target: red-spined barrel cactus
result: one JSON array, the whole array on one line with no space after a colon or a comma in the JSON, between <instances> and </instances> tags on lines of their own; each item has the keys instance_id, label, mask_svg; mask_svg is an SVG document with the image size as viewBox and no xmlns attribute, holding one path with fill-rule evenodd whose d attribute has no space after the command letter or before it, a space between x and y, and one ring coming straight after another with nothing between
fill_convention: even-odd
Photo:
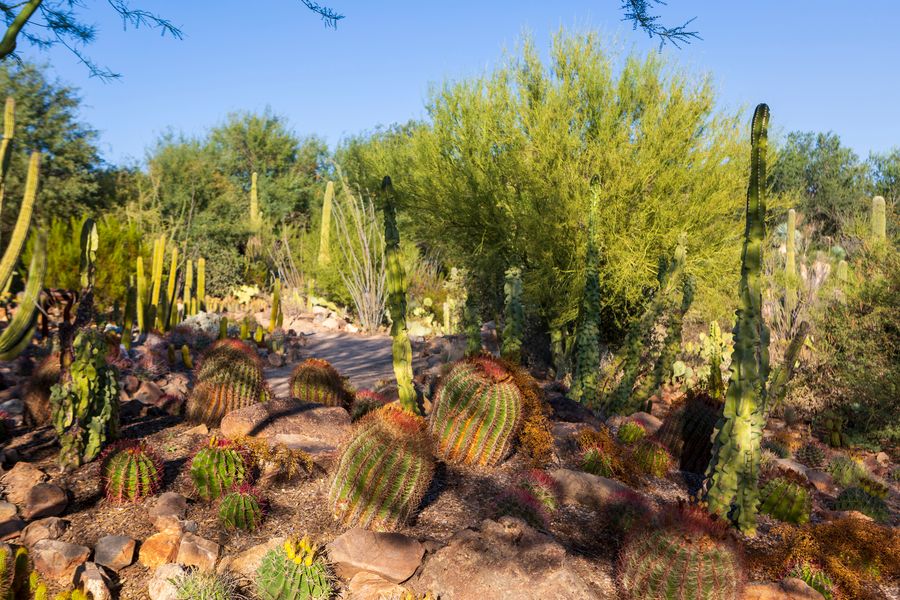
<instances>
[{"instance_id":1,"label":"red-spined barrel cactus","mask_svg":"<svg viewBox=\"0 0 900 600\"><path fill-rule=\"evenodd\" d=\"M101 475L102 487L108 499L115 502L134 502L153 495L161 488L163 471L161 460L156 455L145 443L132 440L125 440L110 447L104 452L101 463Z\"/></svg>"},{"instance_id":2,"label":"red-spined barrel cactus","mask_svg":"<svg viewBox=\"0 0 900 600\"><path fill-rule=\"evenodd\" d=\"M302 402L314 403L349 408L353 400L353 396L347 390L343 379L336 369L328 362L321 359L311 358L298 365L293 372L290 379L290 391L291 397Z\"/></svg>"},{"instance_id":3,"label":"red-spined barrel cactus","mask_svg":"<svg viewBox=\"0 0 900 600\"><path fill-rule=\"evenodd\" d=\"M386 405L389 401L383 394L367 389L357 390L354 396L354 400L350 412L352 421L356 421L372 411Z\"/></svg>"},{"instance_id":4,"label":"red-spined barrel cactus","mask_svg":"<svg viewBox=\"0 0 900 600\"><path fill-rule=\"evenodd\" d=\"M426 420L395 405L387 405L361 418L351 439L339 456L329 492L329 503L336 518L347 526L356 526L382 530L393 530L406 522L418 506L433 477L434 463Z\"/></svg>"},{"instance_id":5,"label":"red-spined barrel cactus","mask_svg":"<svg viewBox=\"0 0 900 600\"><path fill-rule=\"evenodd\" d=\"M197 452L191 462L190 475L200 498L209 501L214 500L236 485L240 485L249 479L247 463L241 448L229 440L212 437L207 444Z\"/></svg>"},{"instance_id":6,"label":"red-spined barrel cactus","mask_svg":"<svg viewBox=\"0 0 900 600\"><path fill-rule=\"evenodd\" d=\"M523 411L522 394L514 382L510 371L502 362L486 356L461 360L450 371L441 383L436 394L430 418L430 427L437 444L437 452L446 462L486 466L495 466L509 455L521 425Z\"/></svg>"},{"instance_id":7,"label":"red-spined barrel cactus","mask_svg":"<svg viewBox=\"0 0 900 600\"><path fill-rule=\"evenodd\" d=\"M196 384L188 400L186 411L187 419L193 422L201 422L211 426L218 426L225 414L268 399L268 391L265 383L261 361L254 350L239 340L227 339L217 341L207 349L195 371Z\"/></svg>"}]
</instances>

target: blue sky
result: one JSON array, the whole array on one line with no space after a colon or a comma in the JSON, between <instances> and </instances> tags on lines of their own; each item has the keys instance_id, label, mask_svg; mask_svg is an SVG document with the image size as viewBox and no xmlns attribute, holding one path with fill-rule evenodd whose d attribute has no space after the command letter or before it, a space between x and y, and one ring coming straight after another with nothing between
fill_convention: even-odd
<instances>
[{"instance_id":1,"label":"blue sky","mask_svg":"<svg viewBox=\"0 0 900 600\"><path fill-rule=\"evenodd\" d=\"M122 79L107 84L89 77L86 68L62 48L45 53L23 48L24 58L49 62L56 77L79 88L84 102L83 119L101 131L101 153L111 163L143 160L146 148L168 129L199 135L234 110L260 110L270 105L300 134L317 133L333 145L344 136L423 115L429 84L483 73L497 63L505 50L513 50L523 33L530 33L542 50L560 27L578 31L597 29L619 50L656 51L659 44L621 20L620 0L492 1L475 2L323 0L325 4L347 15L336 30L328 29L297 0L268 0L264 2L136 0L131 4L162 14L184 30L184 41L162 38L151 30L122 31L121 22L105 2L91 2L84 16L99 27L98 40L87 49L92 59L122 74ZM680 50L664 50L687 71L713 74L723 108L751 107L762 100L771 105L775 130L832 130L861 155L900 146L900 77L896 74L900 52L900 1L872 0L860 8L858 3L834 0L733 1L671 0L658 10L664 23L676 25L691 17L703 38Z\"/></svg>"}]
</instances>

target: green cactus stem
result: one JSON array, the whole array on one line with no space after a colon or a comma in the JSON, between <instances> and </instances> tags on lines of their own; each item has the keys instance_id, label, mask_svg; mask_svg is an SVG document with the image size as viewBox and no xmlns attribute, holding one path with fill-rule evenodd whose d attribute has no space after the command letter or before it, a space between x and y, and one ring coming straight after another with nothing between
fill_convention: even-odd
<instances>
[{"instance_id":1,"label":"green cactus stem","mask_svg":"<svg viewBox=\"0 0 900 600\"><path fill-rule=\"evenodd\" d=\"M797 525L801 525L809 521L812 504L812 500L809 492L803 485L783 477L777 477L766 484L761 491L759 509L763 514L767 514L778 520L791 523Z\"/></svg>"},{"instance_id":2,"label":"green cactus stem","mask_svg":"<svg viewBox=\"0 0 900 600\"><path fill-rule=\"evenodd\" d=\"M32 152L30 159L26 179L25 189L22 202L19 211L10 239L0 261L0 290L6 289L12 276L15 266L18 261L27 236L37 195L38 182L41 156L39 152Z\"/></svg>"},{"instance_id":3,"label":"green cactus stem","mask_svg":"<svg viewBox=\"0 0 900 600\"><path fill-rule=\"evenodd\" d=\"M239 340L226 339L217 341L206 350L195 371L195 385L188 399L186 407L186 417L190 422L204 423L210 426L218 426L225 414L244 407L268 400L269 396L263 373L262 363L255 350Z\"/></svg>"},{"instance_id":4,"label":"green cactus stem","mask_svg":"<svg viewBox=\"0 0 900 600\"><path fill-rule=\"evenodd\" d=\"M219 322L219 334L218 339L223 340L228 338L228 322L227 317L223 315Z\"/></svg>"},{"instance_id":5,"label":"green cactus stem","mask_svg":"<svg viewBox=\"0 0 900 600\"><path fill-rule=\"evenodd\" d=\"M270 319L267 332L272 333L278 328L280 328L283 320L283 316L281 313L281 283L280 279L276 278L274 285L272 300Z\"/></svg>"},{"instance_id":6,"label":"green cactus stem","mask_svg":"<svg viewBox=\"0 0 900 600\"><path fill-rule=\"evenodd\" d=\"M796 212L793 208L788 211L786 234L785 279L784 312L786 316L788 330L791 330L797 305L797 282L796 253Z\"/></svg>"},{"instance_id":7,"label":"green cactus stem","mask_svg":"<svg viewBox=\"0 0 900 600\"><path fill-rule=\"evenodd\" d=\"M147 287L142 257L138 256L136 259L136 297L137 299L135 307L139 334L144 334L147 330L146 325Z\"/></svg>"},{"instance_id":8,"label":"green cactus stem","mask_svg":"<svg viewBox=\"0 0 900 600\"><path fill-rule=\"evenodd\" d=\"M599 280L600 264L599 252L596 246L592 204L591 215L589 220L587 250L585 261L585 282L580 305L579 320L574 347L575 359L574 374L569 394L572 399L592 407L598 406L599 398L600 336L600 284ZM564 354L561 349L563 344L561 332L557 328L557 356ZM559 363L564 362L560 357L555 362Z\"/></svg>"},{"instance_id":9,"label":"green cactus stem","mask_svg":"<svg viewBox=\"0 0 900 600\"><path fill-rule=\"evenodd\" d=\"M522 301L523 289L522 291L521 269L517 267L512 267L506 271L504 287L505 305L504 315L505 321L502 336L501 357L515 364L521 364L521 353L525 324L525 316Z\"/></svg>"},{"instance_id":10,"label":"green cactus stem","mask_svg":"<svg viewBox=\"0 0 900 600\"><path fill-rule=\"evenodd\" d=\"M331 217L334 195L334 183L331 181L327 181L322 208L322 217L320 231L320 236L317 265L322 266L328 264L330 257L330 241Z\"/></svg>"},{"instance_id":11,"label":"green cactus stem","mask_svg":"<svg viewBox=\"0 0 900 600\"><path fill-rule=\"evenodd\" d=\"M101 480L107 499L114 502L135 502L154 495L161 487L163 473L162 462L145 443L133 440L126 440L109 447L104 453L101 464Z\"/></svg>"},{"instance_id":12,"label":"green cactus stem","mask_svg":"<svg viewBox=\"0 0 900 600\"><path fill-rule=\"evenodd\" d=\"M185 343L181 348L182 363L186 369L192 370L194 366L189 347Z\"/></svg>"},{"instance_id":13,"label":"green cactus stem","mask_svg":"<svg viewBox=\"0 0 900 600\"><path fill-rule=\"evenodd\" d=\"M230 441L212 437L206 446L200 449L192 459L190 470L190 476L199 497L206 501L211 501L220 497L235 486L239 486L249 479L249 475L245 458L240 448Z\"/></svg>"},{"instance_id":14,"label":"green cactus stem","mask_svg":"<svg viewBox=\"0 0 900 600\"><path fill-rule=\"evenodd\" d=\"M191 308L194 276L193 269L193 261L187 259L185 269L185 276L183 290L183 315L186 317L192 315Z\"/></svg>"},{"instance_id":15,"label":"green cactus stem","mask_svg":"<svg viewBox=\"0 0 900 600\"><path fill-rule=\"evenodd\" d=\"M291 376L289 386L291 397L305 403L317 403L329 406L337 406L349 408L353 400L353 395L347 388L344 379L332 365L325 360L312 358L305 361L297 366Z\"/></svg>"},{"instance_id":16,"label":"green cactus stem","mask_svg":"<svg viewBox=\"0 0 900 600\"><path fill-rule=\"evenodd\" d=\"M886 206L885 199L881 196L876 196L872 199L871 216L871 236L874 243L883 243L887 240L886 233Z\"/></svg>"},{"instance_id":17,"label":"green cactus stem","mask_svg":"<svg viewBox=\"0 0 900 600\"><path fill-rule=\"evenodd\" d=\"M201 257L197 261L197 287L196 289L197 305L198 310L202 312L206 312L205 281L205 258Z\"/></svg>"},{"instance_id":18,"label":"green cactus stem","mask_svg":"<svg viewBox=\"0 0 900 600\"><path fill-rule=\"evenodd\" d=\"M9 96L6 100L4 114L4 131L2 139L0 142L0 210L2 210L2 205L5 198L6 178L11 160L12 152L12 141L14 136L15 122L15 101L13 97Z\"/></svg>"},{"instance_id":19,"label":"green cactus stem","mask_svg":"<svg viewBox=\"0 0 900 600\"><path fill-rule=\"evenodd\" d=\"M37 234L30 263L24 292L20 303L13 317L4 330L0 334L0 360L11 360L18 356L30 343L37 325L37 308L46 272L47 258L45 233L41 232Z\"/></svg>"},{"instance_id":20,"label":"green cactus stem","mask_svg":"<svg viewBox=\"0 0 900 600\"><path fill-rule=\"evenodd\" d=\"M249 531L256 529L263 517L262 503L258 494L246 484L224 496L220 505L219 516L220 521L225 528Z\"/></svg>"},{"instance_id":21,"label":"green cactus stem","mask_svg":"<svg viewBox=\"0 0 900 600\"><path fill-rule=\"evenodd\" d=\"M250 203L250 223L251 229L254 233L258 233L261 227L261 222L258 195L258 174L254 170L251 174Z\"/></svg>"},{"instance_id":22,"label":"green cactus stem","mask_svg":"<svg viewBox=\"0 0 900 600\"><path fill-rule=\"evenodd\" d=\"M157 327L159 330L163 330L159 305L159 299L162 288L162 276L164 264L164 257L166 242L164 235L156 239L154 243L151 268L151 282L152 286L150 300L149 304L150 308L150 323Z\"/></svg>"}]
</instances>

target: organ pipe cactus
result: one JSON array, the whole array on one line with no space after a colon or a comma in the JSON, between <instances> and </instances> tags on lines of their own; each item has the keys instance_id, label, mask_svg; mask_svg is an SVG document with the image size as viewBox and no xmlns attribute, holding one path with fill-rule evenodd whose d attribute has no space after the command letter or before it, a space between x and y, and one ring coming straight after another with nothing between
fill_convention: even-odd
<instances>
[{"instance_id":1,"label":"organ pipe cactus","mask_svg":"<svg viewBox=\"0 0 900 600\"><path fill-rule=\"evenodd\" d=\"M317 260L317 265L322 266L326 265L329 261L331 217L334 195L334 183L331 181L327 181L322 208L322 218L321 222L319 248Z\"/></svg>"},{"instance_id":2,"label":"organ pipe cactus","mask_svg":"<svg viewBox=\"0 0 900 600\"><path fill-rule=\"evenodd\" d=\"M281 327L283 320L281 305L281 280L276 278L274 285L271 310L270 321L268 327L268 332L273 333L276 329Z\"/></svg>"},{"instance_id":3,"label":"organ pipe cactus","mask_svg":"<svg viewBox=\"0 0 900 600\"><path fill-rule=\"evenodd\" d=\"M219 424L223 416L229 412L267 400L269 396L263 373L262 363L255 350L239 340L225 339L216 341L204 352L195 371L195 385L187 402L186 413L188 420L214 426Z\"/></svg>"},{"instance_id":4,"label":"organ pipe cactus","mask_svg":"<svg viewBox=\"0 0 900 600\"><path fill-rule=\"evenodd\" d=\"M197 260L197 282L196 287L197 307L199 311L206 311L205 282L205 264L206 266L205 258L201 257Z\"/></svg>"},{"instance_id":5,"label":"organ pipe cactus","mask_svg":"<svg viewBox=\"0 0 900 600\"><path fill-rule=\"evenodd\" d=\"M212 437L207 444L196 453L192 460L190 470L190 476L200 498L207 501L211 501L220 497L235 486L238 486L250 479L244 455L241 448L228 440Z\"/></svg>"},{"instance_id":6,"label":"organ pipe cactus","mask_svg":"<svg viewBox=\"0 0 900 600\"><path fill-rule=\"evenodd\" d=\"M600 287L599 278L600 262L599 253L594 240L593 210L591 216L589 221L584 290L580 307L579 321L574 348L575 356L575 367L573 381L568 395L573 399L593 407L599 402L600 334Z\"/></svg>"},{"instance_id":7,"label":"organ pipe cactus","mask_svg":"<svg viewBox=\"0 0 900 600\"><path fill-rule=\"evenodd\" d=\"M305 361L297 366L291 376L289 385L291 397L302 402L313 403L349 408L353 400L352 394L346 389L344 380L335 368L325 360L312 358Z\"/></svg>"},{"instance_id":8,"label":"organ pipe cactus","mask_svg":"<svg viewBox=\"0 0 900 600\"><path fill-rule=\"evenodd\" d=\"M134 502L154 495L162 485L163 470L161 461L145 443L132 440L128 440L113 445L104 452L101 469L102 487L108 499L114 502Z\"/></svg>"},{"instance_id":9,"label":"organ pipe cactus","mask_svg":"<svg viewBox=\"0 0 900 600\"><path fill-rule=\"evenodd\" d=\"M250 223L251 229L254 233L258 233L261 227L261 222L258 195L258 174L254 170L251 174L250 203Z\"/></svg>"},{"instance_id":10,"label":"organ pipe cactus","mask_svg":"<svg viewBox=\"0 0 900 600\"><path fill-rule=\"evenodd\" d=\"M150 309L150 322L148 325L156 326L158 329L163 330L162 321L162 315L160 314L159 299L162 287L162 278L166 240L165 236L161 236L155 240L153 250L151 268L151 294L149 303Z\"/></svg>"},{"instance_id":11,"label":"organ pipe cactus","mask_svg":"<svg viewBox=\"0 0 900 600\"><path fill-rule=\"evenodd\" d=\"M521 392L514 382L510 369L502 362L487 356L483 356L459 361L445 377L435 395L433 408L430 417L430 427L437 444L437 453L447 462L489 466L497 465L510 453L522 422L523 414L523 401Z\"/></svg>"},{"instance_id":12,"label":"organ pipe cactus","mask_svg":"<svg viewBox=\"0 0 900 600\"><path fill-rule=\"evenodd\" d=\"M12 143L14 135L15 123L15 99L11 96L6 98L4 114L4 128L2 140L0 140L0 209L5 196L6 178L11 160L12 152Z\"/></svg>"},{"instance_id":13,"label":"organ pipe cactus","mask_svg":"<svg viewBox=\"0 0 900 600\"><path fill-rule=\"evenodd\" d=\"M147 330L146 324L147 292L147 286L142 257L138 256L136 259L136 296L137 300L135 305L139 334L144 334Z\"/></svg>"},{"instance_id":14,"label":"organ pipe cactus","mask_svg":"<svg viewBox=\"0 0 900 600\"><path fill-rule=\"evenodd\" d=\"M264 555L256 573L255 583L257 595L263 600L329 600L334 594L333 578L324 559L319 553L319 549L305 537L301 539L291 538L280 547L272 549Z\"/></svg>"},{"instance_id":15,"label":"organ pipe cactus","mask_svg":"<svg viewBox=\"0 0 900 600\"><path fill-rule=\"evenodd\" d=\"M513 267L506 271L506 278L504 286L505 304L504 318L505 322L502 334L502 341L501 354L504 359L516 364L521 363L521 352L525 323L524 309L522 303L522 290L521 269Z\"/></svg>"},{"instance_id":16,"label":"organ pipe cactus","mask_svg":"<svg viewBox=\"0 0 900 600\"><path fill-rule=\"evenodd\" d=\"M385 261L387 273L387 288L388 292L387 305L390 314L391 326L393 367L398 386L399 401L402 407L413 414L420 414L416 393L413 383L412 360L412 350L406 323L407 307L407 277L402 263L399 232L397 225L394 192L390 177L386 176L382 183L382 193L384 200L385 250Z\"/></svg>"},{"instance_id":17,"label":"organ pipe cactus","mask_svg":"<svg viewBox=\"0 0 900 600\"><path fill-rule=\"evenodd\" d=\"M183 290L183 316L186 317L193 314L191 310L193 285L194 274L193 271L193 261L187 259L185 269L185 276Z\"/></svg>"}]
</instances>

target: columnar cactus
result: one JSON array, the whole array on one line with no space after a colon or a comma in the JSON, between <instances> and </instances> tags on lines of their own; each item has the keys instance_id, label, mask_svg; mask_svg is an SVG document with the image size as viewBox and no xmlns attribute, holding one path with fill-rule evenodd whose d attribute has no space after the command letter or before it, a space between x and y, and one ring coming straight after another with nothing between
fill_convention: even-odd
<instances>
[{"instance_id":1,"label":"columnar cactus","mask_svg":"<svg viewBox=\"0 0 900 600\"><path fill-rule=\"evenodd\" d=\"M162 484L163 469L161 461L149 447L143 442L128 440L113 445L104 452L101 469L102 486L107 498L114 502L135 502L153 495L159 490Z\"/></svg>"},{"instance_id":2,"label":"columnar cactus","mask_svg":"<svg viewBox=\"0 0 900 600\"><path fill-rule=\"evenodd\" d=\"M521 363L521 353L525 324L525 317L522 302L522 290L521 269L513 267L506 271L506 279L504 285L505 307L504 316L505 322L502 334L502 341L501 354L504 359L516 364Z\"/></svg>"},{"instance_id":3,"label":"columnar cactus","mask_svg":"<svg viewBox=\"0 0 900 600\"><path fill-rule=\"evenodd\" d=\"M339 521L348 526L366 527L379 530L393 530L405 523L417 508L432 479L434 471L434 459L431 453L431 442L425 420L395 405L387 405L368 414L359 421L351 439L339 456L329 491L328 501L334 515Z\"/></svg>"},{"instance_id":4,"label":"columnar cactus","mask_svg":"<svg viewBox=\"0 0 900 600\"><path fill-rule=\"evenodd\" d=\"M164 312L163 329L167 332L177 321L177 304L176 289L178 269L178 258L179 254L178 247L174 246L171 253L170 265L164 302Z\"/></svg>"},{"instance_id":5,"label":"columnar cactus","mask_svg":"<svg viewBox=\"0 0 900 600\"><path fill-rule=\"evenodd\" d=\"M797 304L797 290L796 249L796 212L793 208L788 211L786 234L785 278L784 305L784 311L789 332L792 329L794 314Z\"/></svg>"},{"instance_id":6,"label":"columnar cactus","mask_svg":"<svg viewBox=\"0 0 900 600\"><path fill-rule=\"evenodd\" d=\"M760 495L760 512L767 514L778 520L794 524L801 525L809 521L812 504L812 500L808 489L800 484L783 477L776 477L768 482L763 488Z\"/></svg>"},{"instance_id":7,"label":"columnar cactus","mask_svg":"<svg viewBox=\"0 0 900 600\"><path fill-rule=\"evenodd\" d=\"M600 285L599 281L600 259L594 236L593 209L589 220L587 250L585 261L585 282L579 312L579 319L574 348L575 358L574 377L568 394L572 399L586 404L592 407L597 405L599 398L600 336ZM557 345L562 346L561 338Z\"/></svg>"},{"instance_id":8,"label":"columnar cactus","mask_svg":"<svg viewBox=\"0 0 900 600\"><path fill-rule=\"evenodd\" d=\"M47 257L46 250L46 236L42 232L37 234L24 291L21 302L8 325L0 334L0 360L11 360L18 356L30 343L34 334L37 324L37 310L39 297L41 293L46 272Z\"/></svg>"},{"instance_id":9,"label":"columnar cactus","mask_svg":"<svg viewBox=\"0 0 900 600\"><path fill-rule=\"evenodd\" d=\"M352 394L347 390L344 379L332 365L325 360L312 358L298 364L291 376L289 385L291 397L302 402L323 404L329 406L337 406L349 408L353 398Z\"/></svg>"},{"instance_id":10,"label":"columnar cactus","mask_svg":"<svg viewBox=\"0 0 900 600\"><path fill-rule=\"evenodd\" d=\"M194 274L193 271L193 263L190 259L186 261L184 285L183 286L183 311L182 315L186 318L192 314L191 310Z\"/></svg>"},{"instance_id":11,"label":"columnar cactus","mask_svg":"<svg viewBox=\"0 0 900 600\"><path fill-rule=\"evenodd\" d=\"M319 248L317 260L317 265L321 267L329 263L330 255L329 251L330 247L331 214L334 196L334 184L331 180L327 182L323 201Z\"/></svg>"},{"instance_id":12,"label":"columnar cactus","mask_svg":"<svg viewBox=\"0 0 900 600\"><path fill-rule=\"evenodd\" d=\"M434 402L430 418L430 428L437 442L437 453L448 462L470 464L482 466L494 466L500 463L511 451L522 421L523 411L521 392L512 380L512 375L503 363L486 356L459 361L443 379L434 397Z\"/></svg>"},{"instance_id":13,"label":"columnar cactus","mask_svg":"<svg viewBox=\"0 0 900 600\"><path fill-rule=\"evenodd\" d=\"M267 332L272 333L277 329L282 327L283 317L281 305L281 280L276 278L274 285L270 319Z\"/></svg>"},{"instance_id":14,"label":"columnar cactus","mask_svg":"<svg viewBox=\"0 0 900 600\"><path fill-rule=\"evenodd\" d=\"M263 600L329 600L334 594L333 578L324 559L320 554L318 548L309 542L308 538L298 539L290 539L281 547L273 549L264 555L256 574L255 582L257 595Z\"/></svg>"},{"instance_id":15,"label":"columnar cactus","mask_svg":"<svg viewBox=\"0 0 900 600\"><path fill-rule=\"evenodd\" d=\"M147 330L146 322L147 296L147 287L142 256L136 257L136 297L137 299L135 307L139 333L144 334Z\"/></svg>"},{"instance_id":16,"label":"columnar cactus","mask_svg":"<svg viewBox=\"0 0 900 600\"><path fill-rule=\"evenodd\" d=\"M226 413L268 400L268 392L263 374L262 363L255 350L238 340L224 339L213 343L204 353L195 370L195 385L186 405L186 417L193 422L201 422L211 426L217 426Z\"/></svg>"},{"instance_id":17,"label":"columnar cactus","mask_svg":"<svg viewBox=\"0 0 900 600\"><path fill-rule=\"evenodd\" d=\"M254 171L251 174L250 201L249 211L250 215L250 222L251 230L255 233L260 232L261 224L258 194L258 173Z\"/></svg>"},{"instance_id":18,"label":"columnar cactus","mask_svg":"<svg viewBox=\"0 0 900 600\"><path fill-rule=\"evenodd\" d=\"M872 240L876 243L882 243L886 241L886 208L885 199L881 196L875 196L872 201L871 216Z\"/></svg>"},{"instance_id":19,"label":"columnar cactus","mask_svg":"<svg viewBox=\"0 0 900 600\"><path fill-rule=\"evenodd\" d=\"M160 295L162 288L162 276L164 265L164 258L166 243L166 239L164 235L156 239L154 242L151 267L151 284L152 286L149 304L150 325L156 327L160 330L164 329L162 321L163 316L160 311L159 302Z\"/></svg>"},{"instance_id":20,"label":"columnar cactus","mask_svg":"<svg viewBox=\"0 0 900 600\"><path fill-rule=\"evenodd\" d=\"M219 513L220 522L227 528L251 531L257 527L262 519L263 515L262 503L257 493L246 484L224 496L221 503Z\"/></svg>"},{"instance_id":21,"label":"columnar cactus","mask_svg":"<svg viewBox=\"0 0 900 600\"><path fill-rule=\"evenodd\" d=\"M26 547L20 547L15 550L4 542L0 546L0 600L16 600L20 598L28 598L29 588L29 575L32 571L30 558Z\"/></svg>"},{"instance_id":22,"label":"columnar cactus","mask_svg":"<svg viewBox=\"0 0 900 600\"><path fill-rule=\"evenodd\" d=\"M207 501L211 501L220 497L230 489L250 479L244 456L239 447L228 440L212 437L207 444L196 453L192 460L190 470L190 476L200 498Z\"/></svg>"},{"instance_id":23,"label":"columnar cactus","mask_svg":"<svg viewBox=\"0 0 900 600\"><path fill-rule=\"evenodd\" d=\"M197 302L197 307L199 311L206 311L205 282L205 258L201 257L197 261L197 286L196 290Z\"/></svg>"}]
</instances>

